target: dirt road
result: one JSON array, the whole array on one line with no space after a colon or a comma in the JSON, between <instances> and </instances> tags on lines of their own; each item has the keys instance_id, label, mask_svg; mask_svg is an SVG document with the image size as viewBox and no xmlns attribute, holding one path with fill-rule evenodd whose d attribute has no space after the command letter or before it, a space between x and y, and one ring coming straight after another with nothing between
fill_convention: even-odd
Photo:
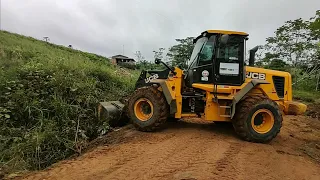
<instances>
[{"instance_id":1,"label":"dirt road","mask_svg":"<svg viewBox=\"0 0 320 180\"><path fill-rule=\"evenodd\" d=\"M125 127L115 132L110 133L106 139L107 143L83 155L72 160L67 160L59 163L46 170L26 175L24 179L109 179L186 179L279 179L320 180L320 121L302 116L289 116L285 120L282 130L278 137L268 144L258 144L246 142L238 139L229 125L221 126L188 120L184 122L170 123L167 128L159 132L147 133L139 132L135 130L130 126Z\"/></svg>"}]
</instances>

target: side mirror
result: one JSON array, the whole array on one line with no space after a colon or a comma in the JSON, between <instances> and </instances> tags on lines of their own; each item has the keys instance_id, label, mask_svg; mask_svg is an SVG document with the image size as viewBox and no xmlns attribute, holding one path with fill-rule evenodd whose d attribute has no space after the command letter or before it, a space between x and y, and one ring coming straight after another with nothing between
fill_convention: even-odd
<instances>
[{"instance_id":1,"label":"side mirror","mask_svg":"<svg viewBox=\"0 0 320 180\"><path fill-rule=\"evenodd\" d=\"M229 37L229 35L227 34L225 34L221 36L220 39L220 43L224 45L227 44Z\"/></svg>"},{"instance_id":2,"label":"side mirror","mask_svg":"<svg viewBox=\"0 0 320 180\"><path fill-rule=\"evenodd\" d=\"M170 68L167 64L162 61L160 60L162 59L156 58L155 60L155 64L160 64L161 63L167 68L174 74L175 74L177 73L173 70L175 69Z\"/></svg>"},{"instance_id":3,"label":"side mirror","mask_svg":"<svg viewBox=\"0 0 320 180\"><path fill-rule=\"evenodd\" d=\"M161 63L161 59L157 58L155 60L155 64L160 64Z\"/></svg>"}]
</instances>

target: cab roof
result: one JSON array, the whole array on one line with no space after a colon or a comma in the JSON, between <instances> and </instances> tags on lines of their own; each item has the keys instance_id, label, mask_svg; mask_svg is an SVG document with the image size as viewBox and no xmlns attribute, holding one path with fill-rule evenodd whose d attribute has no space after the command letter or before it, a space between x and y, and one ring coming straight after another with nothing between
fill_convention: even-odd
<instances>
[{"instance_id":1,"label":"cab roof","mask_svg":"<svg viewBox=\"0 0 320 180\"><path fill-rule=\"evenodd\" d=\"M223 30L207 30L203 32L200 35L194 39L193 42L194 43L200 38L204 36L204 34L221 34L236 35L245 36L246 40L249 38L246 36L250 35L244 32L235 31Z\"/></svg>"},{"instance_id":2,"label":"cab roof","mask_svg":"<svg viewBox=\"0 0 320 180\"><path fill-rule=\"evenodd\" d=\"M208 32L206 33L219 34L227 34L232 35L230 34L241 35L246 36L250 35L244 32L235 31L223 30L208 30L202 33Z\"/></svg>"}]
</instances>

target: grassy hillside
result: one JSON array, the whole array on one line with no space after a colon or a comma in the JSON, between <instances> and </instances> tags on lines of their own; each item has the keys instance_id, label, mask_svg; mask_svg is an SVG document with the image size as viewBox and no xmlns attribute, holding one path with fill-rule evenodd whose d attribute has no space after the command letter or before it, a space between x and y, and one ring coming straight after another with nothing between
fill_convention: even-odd
<instances>
[{"instance_id":1,"label":"grassy hillside","mask_svg":"<svg viewBox=\"0 0 320 180\"><path fill-rule=\"evenodd\" d=\"M108 128L107 123L98 121L96 115L96 109L98 101L116 100L130 93L133 89L138 73L134 71L115 67L104 57L67 48L36 40L32 38L6 32L0 30L0 169L6 169L10 171L15 171L41 169L76 152L80 153L82 148L86 146L87 142L105 132Z\"/></svg>"}]
</instances>

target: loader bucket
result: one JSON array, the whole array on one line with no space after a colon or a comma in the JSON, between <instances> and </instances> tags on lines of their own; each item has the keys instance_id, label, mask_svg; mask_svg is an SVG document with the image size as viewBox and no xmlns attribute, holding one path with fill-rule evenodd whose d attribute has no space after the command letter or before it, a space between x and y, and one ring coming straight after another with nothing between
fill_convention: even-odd
<instances>
[{"instance_id":1,"label":"loader bucket","mask_svg":"<svg viewBox=\"0 0 320 180\"><path fill-rule=\"evenodd\" d=\"M99 120L103 121L107 121L111 127L115 127L122 126L128 123L129 119L126 116L126 112L124 112L125 110L126 109L124 104L119 101L110 101L108 102L100 102L98 106L98 116Z\"/></svg>"}]
</instances>

